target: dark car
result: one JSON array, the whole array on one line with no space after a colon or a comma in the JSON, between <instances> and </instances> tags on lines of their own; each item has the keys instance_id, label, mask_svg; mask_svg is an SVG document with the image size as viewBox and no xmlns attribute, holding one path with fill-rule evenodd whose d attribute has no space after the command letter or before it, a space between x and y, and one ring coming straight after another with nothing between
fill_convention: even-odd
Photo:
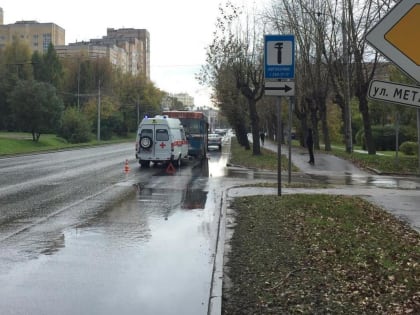
<instances>
[{"instance_id":1,"label":"dark car","mask_svg":"<svg viewBox=\"0 0 420 315\"><path fill-rule=\"evenodd\" d=\"M219 150L221 150L222 144L222 136L216 133L211 133L209 134L208 135L208 147L217 146Z\"/></svg>"}]
</instances>

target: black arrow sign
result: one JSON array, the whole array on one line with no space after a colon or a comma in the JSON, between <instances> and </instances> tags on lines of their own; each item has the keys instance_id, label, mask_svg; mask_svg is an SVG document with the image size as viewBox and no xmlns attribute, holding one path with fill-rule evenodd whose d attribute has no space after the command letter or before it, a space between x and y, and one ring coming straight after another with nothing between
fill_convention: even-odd
<instances>
[{"instance_id":1,"label":"black arrow sign","mask_svg":"<svg viewBox=\"0 0 420 315\"><path fill-rule=\"evenodd\" d=\"M283 90L287 93L288 92L293 89L287 85L286 85L282 87L265 87L265 90L281 90L279 91Z\"/></svg>"}]
</instances>

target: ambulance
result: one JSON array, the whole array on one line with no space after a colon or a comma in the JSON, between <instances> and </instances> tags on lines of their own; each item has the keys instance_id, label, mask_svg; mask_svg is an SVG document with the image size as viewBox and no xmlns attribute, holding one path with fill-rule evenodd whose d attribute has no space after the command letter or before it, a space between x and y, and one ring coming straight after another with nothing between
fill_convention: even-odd
<instances>
[{"instance_id":1,"label":"ambulance","mask_svg":"<svg viewBox=\"0 0 420 315\"><path fill-rule=\"evenodd\" d=\"M175 166L181 166L182 162L188 159L188 142L186 138L185 132L180 120L176 118L170 118L166 116L159 116L159 115L152 118L145 117L139 125L136 141L136 157L142 167L149 167L151 162L156 163L163 163L167 164L171 163Z\"/></svg>"}]
</instances>

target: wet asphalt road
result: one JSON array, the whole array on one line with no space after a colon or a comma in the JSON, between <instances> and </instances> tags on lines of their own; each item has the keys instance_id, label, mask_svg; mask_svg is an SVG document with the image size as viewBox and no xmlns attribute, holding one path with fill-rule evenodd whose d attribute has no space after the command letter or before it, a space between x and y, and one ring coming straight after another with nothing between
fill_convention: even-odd
<instances>
[{"instance_id":1,"label":"wet asphalt road","mask_svg":"<svg viewBox=\"0 0 420 315\"><path fill-rule=\"evenodd\" d=\"M210 150L208 163L203 164L192 162L178 170L174 175L168 175L162 167L140 169L133 157L132 143L95 148L12 158L0 159L0 314L207 314L211 295L211 314L220 314L221 282L212 282L213 267L222 280L223 235L218 232L221 211L227 204L220 201L244 195L276 194L276 188L254 188L238 187L244 184L276 181L276 173L231 167L225 168L229 154L229 146L225 145L222 152ZM317 154L315 166L308 165L306 151L298 150L292 154L293 163L302 170L293 174L292 182L309 182L333 184L335 188L321 189L287 188L282 193L326 193L359 195L383 207L409 223L418 230L420 226L420 185L418 177L377 176L354 168L346 162L327 155ZM125 159L130 161L131 171L126 175L123 171ZM288 177L283 173L283 183ZM272 145L266 141L266 147Z\"/></svg>"},{"instance_id":2,"label":"wet asphalt road","mask_svg":"<svg viewBox=\"0 0 420 315\"><path fill-rule=\"evenodd\" d=\"M162 166L140 169L133 157L133 144L118 145L29 156L0 159L0 284L0 314L207 314L219 220L222 179L229 152L210 151L208 163L189 162L173 175L168 175ZM126 158L130 163L130 172L126 175L123 171Z\"/></svg>"}]
</instances>

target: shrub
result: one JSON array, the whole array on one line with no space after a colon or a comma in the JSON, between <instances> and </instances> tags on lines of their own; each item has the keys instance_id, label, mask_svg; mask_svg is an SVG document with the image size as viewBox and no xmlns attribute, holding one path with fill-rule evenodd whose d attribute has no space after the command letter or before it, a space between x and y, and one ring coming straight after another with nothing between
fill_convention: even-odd
<instances>
[{"instance_id":1,"label":"shrub","mask_svg":"<svg viewBox=\"0 0 420 315\"><path fill-rule=\"evenodd\" d=\"M409 141L405 141L407 142L402 143L399 148L400 151L407 155L418 155L418 143Z\"/></svg>"},{"instance_id":2,"label":"shrub","mask_svg":"<svg viewBox=\"0 0 420 315\"><path fill-rule=\"evenodd\" d=\"M391 151L395 150L396 146L395 127L392 125L384 125L386 126L379 125L371 126L372 130L372 134L375 145L376 150L383 151L389 150ZM405 141L410 139L411 134L407 128L401 127L399 133L399 145ZM355 138L358 145L362 146L363 149L366 149L366 146L364 136L364 129L358 131Z\"/></svg>"},{"instance_id":3,"label":"shrub","mask_svg":"<svg viewBox=\"0 0 420 315\"><path fill-rule=\"evenodd\" d=\"M76 109L72 107L68 107L63 114L61 127L58 133L58 135L64 138L70 143L78 143L89 142L91 137L90 129L90 125L86 117Z\"/></svg>"}]
</instances>

